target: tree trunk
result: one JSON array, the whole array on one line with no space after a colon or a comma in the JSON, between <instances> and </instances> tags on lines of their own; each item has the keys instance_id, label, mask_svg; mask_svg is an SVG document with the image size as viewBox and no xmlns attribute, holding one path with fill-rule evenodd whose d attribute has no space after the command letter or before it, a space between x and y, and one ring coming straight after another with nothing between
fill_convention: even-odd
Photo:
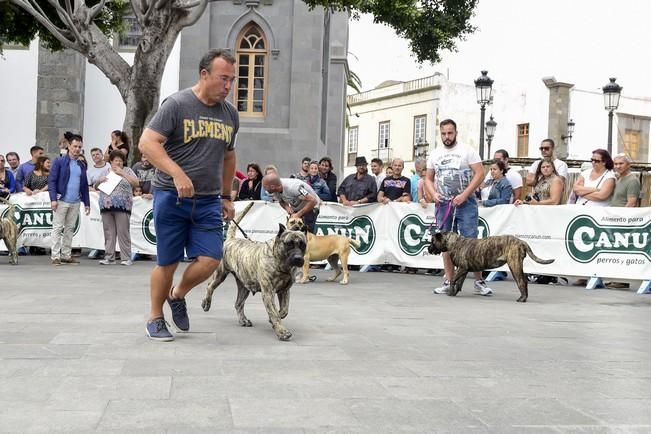
<instances>
[{"instance_id":1,"label":"tree trunk","mask_svg":"<svg viewBox=\"0 0 651 434\"><path fill-rule=\"evenodd\" d=\"M160 87L166 63L176 40L182 28L175 19L174 13L167 13L153 14L151 19L160 25L151 25L144 29L143 36L134 56L134 63L130 70L129 85L122 97L126 105L126 114L123 126L123 130L128 134L131 140L130 164L139 161L141 156L138 146L141 135L150 120L156 112L159 105ZM174 21L171 25L168 20Z\"/></svg>"}]
</instances>

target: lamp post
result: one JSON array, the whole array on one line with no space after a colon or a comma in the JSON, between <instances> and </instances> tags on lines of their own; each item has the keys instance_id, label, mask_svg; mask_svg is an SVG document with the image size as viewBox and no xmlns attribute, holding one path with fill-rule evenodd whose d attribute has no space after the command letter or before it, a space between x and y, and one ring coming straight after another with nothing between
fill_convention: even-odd
<instances>
[{"instance_id":1,"label":"lamp post","mask_svg":"<svg viewBox=\"0 0 651 434\"><path fill-rule=\"evenodd\" d=\"M428 151L429 147L429 143L425 140L422 138L418 138L417 142L414 146L415 152L415 157L418 158L427 158Z\"/></svg>"},{"instance_id":2,"label":"lamp post","mask_svg":"<svg viewBox=\"0 0 651 434\"><path fill-rule=\"evenodd\" d=\"M497 124L494 120L492 115L491 114L489 121L486 122L485 126L485 130L487 141L487 158L491 159L491 148L492 140L494 136Z\"/></svg>"},{"instance_id":3,"label":"lamp post","mask_svg":"<svg viewBox=\"0 0 651 434\"><path fill-rule=\"evenodd\" d=\"M477 102L480 106L481 113L480 122L480 133L479 154L483 161L484 157L484 134L485 112L486 105L490 103L491 99L493 80L487 76L487 71L481 71L481 76L477 79L474 82L476 88Z\"/></svg>"},{"instance_id":4,"label":"lamp post","mask_svg":"<svg viewBox=\"0 0 651 434\"><path fill-rule=\"evenodd\" d=\"M616 78L609 78L610 82L603 87L604 103L605 108L609 113L609 117L608 138L607 142L608 146L608 152L612 155L612 135L613 113L618 108L621 92L623 88L619 84L615 83Z\"/></svg>"},{"instance_id":5,"label":"lamp post","mask_svg":"<svg viewBox=\"0 0 651 434\"><path fill-rule=\"evenodd\" d=\"M567 135L561 135L561 139L567 143L569 148L569 143L571 140L573 135L575 124L571 118L567 123Z\"/></svg>"}]
</instances>

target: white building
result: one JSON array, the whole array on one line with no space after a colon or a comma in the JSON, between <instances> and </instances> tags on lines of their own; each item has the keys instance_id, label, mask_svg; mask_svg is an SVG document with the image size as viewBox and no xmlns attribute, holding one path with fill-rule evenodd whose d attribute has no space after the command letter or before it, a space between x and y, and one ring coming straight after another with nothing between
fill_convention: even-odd
<instances>
[{"instance_id":1,"label":"white building","mask_svg":"<svg viewBox=\"0 0 651 434\"><path fill-rule=\"evenodd\" d=\"M418 146L429 151L441 145L438 129L439 121L448 118L454 119L458 126L459 141L479 150L480 112L474 83L453 83L440 74L406 82L386 81L373 90L348 96L350 111L346 145L346 173L352 173L355 156L364 156L369 160L379 155L384 162L397 157L409 162L416 158ZM484 156L489 159L496 149L506 149L512 157L535 157L539 155L538 144L548 136L556 141L559 155L575 159L589 159L592 149L607 148L608 114L604 109L603 94L598 90L591 91L574 88L572 84L558 82L552 77L546 77L535 90L506 85L493 86L493 103L486 107L485 122L492 115L497 123L489 154L486 138ZM618 109L615 113L613 129L613 153L627 151L636 161L649 162L649 123L651 119L651 98L639 98L622 95ZM567 123L571 118L576 125L571 139L562 140L567 133Z\"/></svg>"}]
</instances>

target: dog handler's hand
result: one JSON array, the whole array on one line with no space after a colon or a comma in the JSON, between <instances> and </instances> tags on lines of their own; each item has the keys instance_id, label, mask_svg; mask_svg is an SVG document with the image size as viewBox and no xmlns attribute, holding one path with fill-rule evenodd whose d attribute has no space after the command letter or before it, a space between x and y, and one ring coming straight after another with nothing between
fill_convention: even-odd
<instances>
[{"instance_id":1,"label":"dog handler's hand","mask_svg":"<svg viewBox=\"0 0 651 434\"><path fill-rule=\"evenodd\" d=\"M51 209L54 211L58 210L57 209L58 202L56 201L52 201L51 204Z\"/></svg>"},{"instance_id":2,"label":"dog handler's hand","mask_svg":"<svg viewBox=\"0 0 651 434\"><path fill-rule=\"evenodd\" d=\"M193 184L189 177L183 172L181 172L173 177L173 179L177 192L179 198L188 197L194 197L194 189Z\"/></svg>"},{"instance_id":3,"label":"dog handler's hand","mask_svg":"<svg viewBox=\"0 0 651 434\"><path fill-rule=\"evenodd\" d=\"M461 206L467 199L467 196L466 196L462 193L453 198L453 202L452 200L454 206L457 207Z\"/></svg>"},{"instance_id":4,"label":"dog handler's hand","mask_svg":"<svg viewBox=\"0 0 651 434\"><path fill-rule=\"evenodd\" d=\"M235 213L234 206L231 200L226 199L222 199L222 206L223 218L226 220L230 220L234 219Z\"/></svg>"}]
</instances>

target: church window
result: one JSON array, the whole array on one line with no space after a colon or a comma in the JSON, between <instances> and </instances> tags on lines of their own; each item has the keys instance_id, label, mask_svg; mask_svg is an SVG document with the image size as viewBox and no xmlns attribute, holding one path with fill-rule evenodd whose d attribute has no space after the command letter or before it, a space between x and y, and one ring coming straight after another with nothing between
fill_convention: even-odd
<instances>
[{"instance_id":1,"label":"church window","mask_svg":"<svg viewBox=\"0 0 651 434\"><path fill-rule=\"evenodd\" d=\"M237 42L237 67L236 90L236 105L239 113L245 116L256 117L263 117L265 113L267 80L268 73L267 69L268 47L264 34L259 26L254 23L250 23L243 30Z\"/></svg>"}]
</instances>

